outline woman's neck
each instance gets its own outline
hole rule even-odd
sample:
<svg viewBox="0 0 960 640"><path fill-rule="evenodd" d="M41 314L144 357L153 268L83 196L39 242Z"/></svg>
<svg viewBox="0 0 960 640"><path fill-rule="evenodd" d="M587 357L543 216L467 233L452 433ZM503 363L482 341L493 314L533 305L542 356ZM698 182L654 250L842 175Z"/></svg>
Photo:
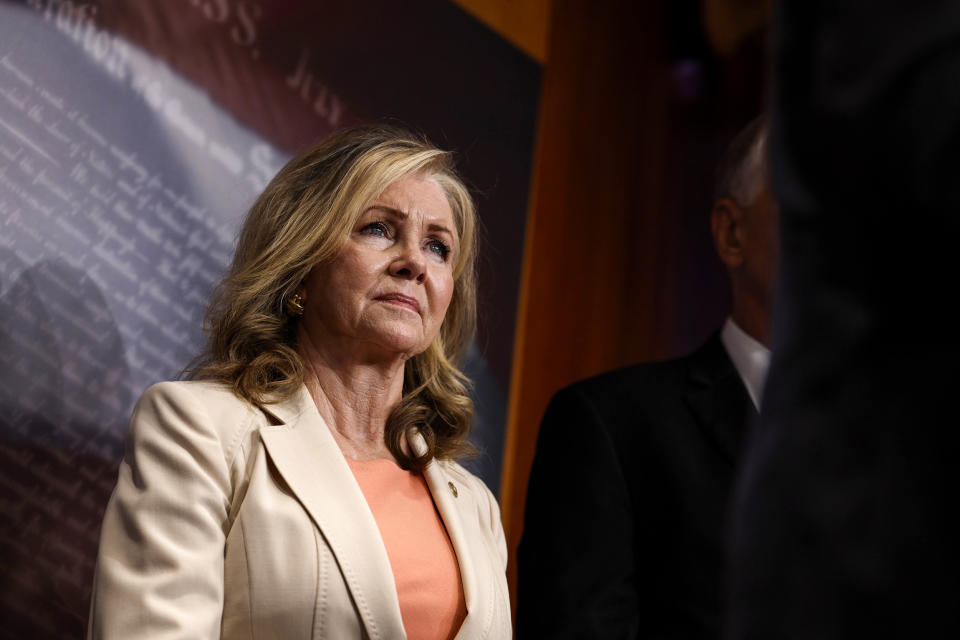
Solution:
<svg viewBox="0 0 960 640"><path fill-rule="evenodd" d="M300 332L297 349L305 365L304 381L319 411L345 456L353 460L388 459L397 461L386 445L384 435L386 422L391 410L401 400L405 359L397 358L381 361L360 360L348 349L326 349L312 341L307 333Z"/></svg>

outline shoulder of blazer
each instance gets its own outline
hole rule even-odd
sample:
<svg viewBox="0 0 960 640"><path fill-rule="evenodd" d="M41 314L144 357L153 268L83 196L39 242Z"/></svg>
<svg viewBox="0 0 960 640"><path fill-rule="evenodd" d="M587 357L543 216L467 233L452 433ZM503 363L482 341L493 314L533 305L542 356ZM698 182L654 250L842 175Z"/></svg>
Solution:
<svg viewBox="0 0 960 640"><path fill-rule="evenodd" d="M710 386L724 381L731 376L737 377L736 371L719 338L719 332L715 332L706 342L689 354L672 359L640 363L609 371L578 381L559 391L557 395L575 394L598 406L607 405L621 405L627 402L637 402L637 398L650 396L658 398L678 397L692 388Z"/></svg>
<svg viewBox="0 0 960 640"><path fill-rule="evenodd" d="M597 405L611 404L618 405L628 402L634 402L640 397L660 397L665 393L670 394L678 390L684 381L691 355L667 360L640 363L609 371L578 381L563 389L559 393L573 393Z"/></svg>
<svg viewBox="0 0 960 640"><path fill-rule="evenodd" d="M657 422L663 411L671 412L682 405L682 398L689 385L687 373L689 356L674 359L637 364L606 372L576 382L558 391L551 402L553 417L562 419L575 410L592 417L592 424L601 425L615 440L633 431L638 422Z"/></svg>
<svg viewBox="0 0 960 640"><path fill-rule="evenodd" d="M260 409L236 395L230 387L219 381L171 381L154 384L144 392L137 404L138 408L150 403L157 411L162 409L190 414L192 418L203 422L205 433L217 439L223 452L225 463L230 467L245 437L266 424L266 417Z"/></svg>
<svg viewBox="0 0 960 640"><path fill-rule="evenodd" d="M682 415L688 415L707 429L710 436L721 435L721 446L730 457L737 451L740 428L746 414L749 397L716 331L704 344L690 354L673 359L638 364L607 372L577 382L557 392L553 401L560 407L578 406L592 413L615 440L633 433L638 424L658 425Z"/></svg>

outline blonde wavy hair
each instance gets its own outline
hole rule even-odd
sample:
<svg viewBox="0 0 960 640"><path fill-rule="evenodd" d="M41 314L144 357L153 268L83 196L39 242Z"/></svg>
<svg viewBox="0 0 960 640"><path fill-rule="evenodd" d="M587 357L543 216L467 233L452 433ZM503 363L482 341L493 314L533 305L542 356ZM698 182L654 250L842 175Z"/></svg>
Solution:
<svg viewBox="0 0 960 640"><path fill-rule="evenodd" d="M419 470L433 457L450 458L472 451L465 439L474 409L468 394L469 381L458 368L476 329L476 209L468 190L455 171L451 154L437 148L424 138L393 126L367 125L339 131L298 156L283 167L252 206L241 229L233 262L213 295L204 326L210 337L205 351L187 372L190 378L218 380L231 385L237 395L259 405L277 402L293 395L304 381L304 365L295 348L297 319L285 313L285 302L313 268L336 257L363 210L395 180L415 174L433 178L443 189L451 207L460 247L453 266L454 290L442 327L427 349L406 361L402 399L388 416L385 435L387 445L403 468ZM400 446L409 431L418 430L428 446L421 457Z"/></svg>

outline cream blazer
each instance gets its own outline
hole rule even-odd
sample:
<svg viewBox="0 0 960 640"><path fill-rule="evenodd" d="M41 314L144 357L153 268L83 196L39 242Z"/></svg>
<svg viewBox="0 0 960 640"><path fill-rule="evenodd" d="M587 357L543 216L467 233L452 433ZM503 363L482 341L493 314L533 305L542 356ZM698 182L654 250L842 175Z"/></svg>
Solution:
<svg viewBox="0 0 960 640"><path fill-rule="evenodd" d="M94 582L88 637L96 639L232 639L406 639L390 563L373 516L340 450L305 387L284 403L253 407L220 384L206 382L166 382L147 389L134 411L119 477L104 518ZM433 460L423 473L457 555L468 613L456 638L509 638L512 633L505 569L507 553L497 503L483 483L455 462ZM417 436L410 444L422 452L423 440Z"/></svg>

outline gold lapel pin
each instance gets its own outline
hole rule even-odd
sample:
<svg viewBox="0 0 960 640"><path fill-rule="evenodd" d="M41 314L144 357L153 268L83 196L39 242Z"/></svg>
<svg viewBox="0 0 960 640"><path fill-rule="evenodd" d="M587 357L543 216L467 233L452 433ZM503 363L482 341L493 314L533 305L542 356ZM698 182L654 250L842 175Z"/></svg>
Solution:
<svg viewBox="0 0 960 640"><path fill-rule="evenodd" d="M458 496L458 491L456 487L452 482L448 481L448 486L451 492L456 499Z"/></svg>

